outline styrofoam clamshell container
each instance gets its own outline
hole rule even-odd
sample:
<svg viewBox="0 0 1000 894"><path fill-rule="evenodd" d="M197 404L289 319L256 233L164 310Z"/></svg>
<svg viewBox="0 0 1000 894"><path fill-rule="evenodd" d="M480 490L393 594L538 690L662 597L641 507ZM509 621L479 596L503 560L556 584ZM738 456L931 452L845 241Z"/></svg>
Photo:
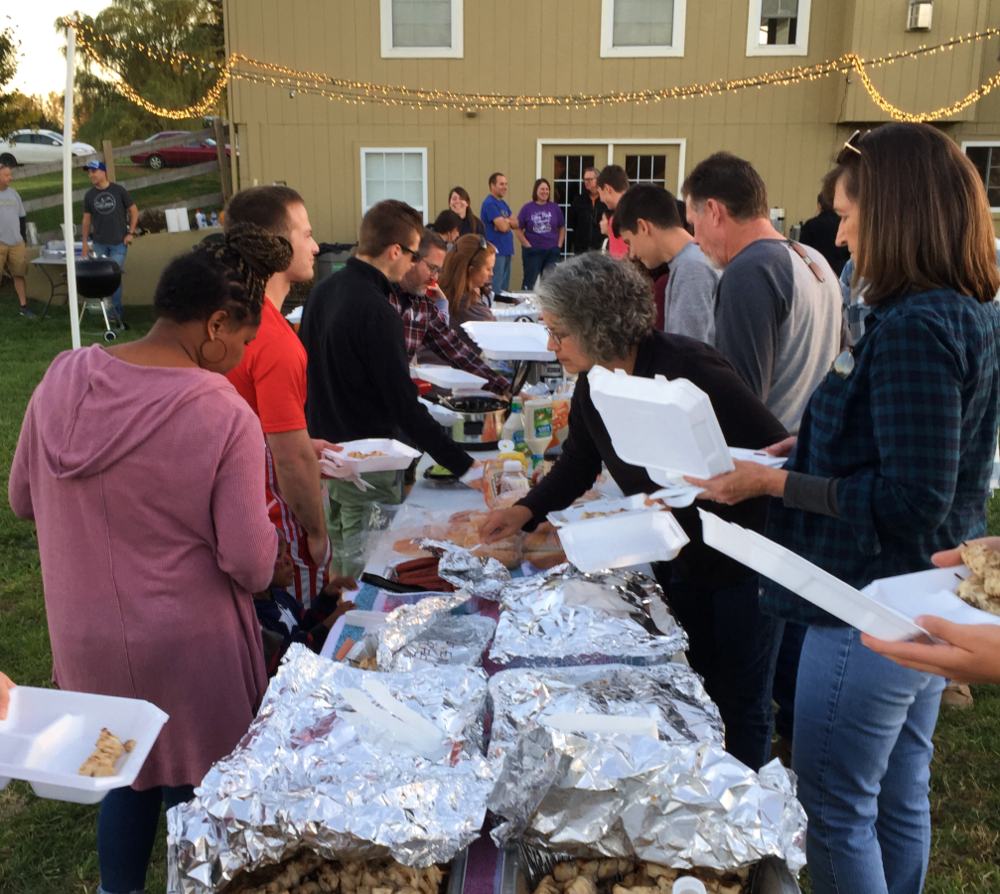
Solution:
<svg viewBox="0 0 1000 894"><path fill-rule="evenodd" d="M651 379L629 375L622 370L612 371L595 366L588 374L591 398L601 415L618 456L627 463L645 468L653 481L662 486L677 483L677 477L685 475L705 479L734 470L734 464L708 395L686 379L668 380L660 374Z"/></svg>
<svg viewBox="0 0 1000 894"><path fill-rule="evenodd" d="M654 561L668 561L674 559L690 540L671 512L659 511L634 511L610 516L573 522L558 528L558 535L568 560L583 572L594 572L599 570L626 567Z"/></svg>
<svg viewBox="0 0 1000 894"><path fill-rule="evenodd" d="M21 686L12 689L8 716L0 725L0 790L13 778L28 781L37 796L83 804L98 803L109 790L133 784L168 715L150 702L143 700ZM136 743L132 751L123 755L116 764L117 774L106 777L85 777L78 774L79 768L93 752L103 727L124 741L134 739Z"/></svg>
<svg viewBox="0 0 1000 894"><path fill-rule="evenodd" d="M481 350L486 358L496 360L517 360L556 361L556 355L547 349L548 333L545 327L540 324L527 322L496 322L470 321L461 325Z"/></svg>
<svg viewBox="0 0 1000 894"><path fill-rule="evenodd" d="M959 580L971 574L965 566L930 570L876 580L860 591L772 540L724 520L705 510L700 510L704 542L794 592L846 623L874 637L892 641L907 640L926 633L914 620L921 615L936 615L961 624L1000 624L1000 618L967 605L955 593Z"/></svg>
<svg viewBox="0 0 1000 894"><path fill-rule="evenodd" d="M393 439L381 439L372 438L351 441L342 443L343 451L336 454L345 467L359 474L369 472L403 470L409 467L414 459L422 456L421 452ZM365 459L352 458L347 455L351 452L371 453L377 451L385 456L375 456Z"/></svg>
<svg viewBox="0 0 1000 894"><path fill-rule="evenodd" d="M585 521L595 521L599 518L583 518L589 513L607 513L602 518L608 517L612 512L616 516L635 511L657 511L662 509L659 505L647 505L645 494L638 494L628 497L601 499L590 501L577 506L572 506L565 509L548 513L546 518L554 527L558 528L570 523Z"/></svg>
<svg viewBox="0 0 1000 894"><path fill-rule="evenodd" d="M411 375L438 387L463 391L478 390L488 384L487 379L455 368L442 365L416 365L411 368Z"/></svg>

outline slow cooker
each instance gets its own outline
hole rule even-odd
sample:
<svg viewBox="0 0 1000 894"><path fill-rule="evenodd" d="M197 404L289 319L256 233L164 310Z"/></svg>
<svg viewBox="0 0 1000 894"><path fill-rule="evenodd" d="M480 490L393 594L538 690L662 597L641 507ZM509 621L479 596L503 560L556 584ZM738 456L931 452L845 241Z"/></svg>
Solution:
<svg viewBox="0 0 1000 894"><path fill-rule="evenodd" d="M451 427L452 439L469 449L494 449L500 439L503 425L509 413L509 402L489 392L472 392L459 395L451 395L439 398L439 404L460 417Z"/></svg>

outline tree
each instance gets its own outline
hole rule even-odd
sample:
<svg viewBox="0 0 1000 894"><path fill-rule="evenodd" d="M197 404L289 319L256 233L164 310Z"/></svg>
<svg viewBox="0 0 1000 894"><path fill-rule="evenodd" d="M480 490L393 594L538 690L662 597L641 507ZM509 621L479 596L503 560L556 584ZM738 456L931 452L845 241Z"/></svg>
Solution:
<svg viewBox="0 0 1000 894"><path fill-rule="evenodd" d="M99 37L91 40L99 65L87 53L81 53L81 62L75 81L77 95L75 114L81 122L76 138L98 145L103 138L120 145L165 129L196 129L202 126L201 118L178 120L152 115L121 95L105 73L113 73L148 101L167 108L184 108L201 99L218 79L218 65L225 57L221 0L112 0L112 4L93 17L82 16L82 24L89 25ZM217 67L204 71L196 64L155 60L135 45L139 42L154 52L182 53L211 62ZM224 115L226 106L224 90L212 114ZM101 40L99 36L106 36L120 45ZM57 28L66 26L57 21Z"/></svg>
<svg viewBox="0 0 1000 894"><path fill-rule="evenodd" d="M5 89L15 75L17 70L20 42L16 37L12 28L8 26L0 32L0 139L7 137L21 126L21 105L18 99L18 92Z"/></svg>

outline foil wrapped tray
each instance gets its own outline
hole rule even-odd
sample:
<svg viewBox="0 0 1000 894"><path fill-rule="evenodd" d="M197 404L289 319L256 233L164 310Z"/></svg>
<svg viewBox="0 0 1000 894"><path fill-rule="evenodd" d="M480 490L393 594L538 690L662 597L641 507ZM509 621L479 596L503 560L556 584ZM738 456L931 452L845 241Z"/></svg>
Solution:
<svg viewBox="0 0 1000 894"><path fill-rule="evenodd" d="M806 814L795 797L794 778L775 760L756 773L728 754L717 743L679 744L642 735L574 734L537 726L526 730L506 754L488 807L504 821L491 832L499 847L518 840L528 848L575 857L602 856L636 858L678 868L704 867L726 871L754 864L769 856L784 861L796 874L805 863Z"/></svg>
<svg viewBox="0 0 1000 894"><path fill-rule="evenodd" d="M491 761L502 762L504 756L515 748L519 736L550 718L563 714L595 714L613 717L646 718L654 722L662 741L695 744L706 742L724 743L724 727L717 708L705 691L699 676L686 665L672 663L648 667L610 665L552 668L520 668L501 671L490 679L489 686L493 707L493 716L488 754Z"/></svg>
<svg viewBox="0 0 1000 894"><path fill-rule="evenodd" d="M192 801L168 811L168 890L174 894L205 894L218 890L241 871L278 863L305 847L328 859L365 860L390 856L401 863L416 866L447 863L479 836L495 775L483 755L483 724L488 697L485 673L480 669L449 666L396 674L360 671L321 657L294 643L269 687L257 717L237 749L210 768Z"/></svg>
<svg viewBox="0 0 1000 894"><path fill-rule="evenodd" d="M667 663L679 652L686 650L688 643L686 634L670 615L661 587L649 577L630 571L582 573L570 565L562 565L545 574L510 581L503 587L500 598L502 609L489 658L498 665L508 667L543 666L566 666L616 663L645 666Z"/></svg>

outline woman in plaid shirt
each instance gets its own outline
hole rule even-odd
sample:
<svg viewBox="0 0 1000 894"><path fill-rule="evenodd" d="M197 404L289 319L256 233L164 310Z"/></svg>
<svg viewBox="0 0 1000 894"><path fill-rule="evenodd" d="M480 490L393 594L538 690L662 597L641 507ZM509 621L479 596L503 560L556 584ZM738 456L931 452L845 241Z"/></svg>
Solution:
<svg viewBox="0 0 1000 894"><path fill-rule="evenodd" d="M878 578L928 569L934 553L983 534L990 472L1000 421L1000 365L997 354L1000 310L994 300L1000 284L989 205L980 176L953 141L927 125L889 124L849 141L838 159L835 206L842 219L837 242L849 246L858 275L870 285L864 299L872 308L863 337L839 357L810 400L784 470L737 462L737 471L705 483L709 498L729 504L766 493L772 497L767 535L858 589ZM800 780L800 798L809 815L808 858L815 894L919 894L926 871L930 843L929 766L943 678L923 671L902 667L864 647L857 631L766 579L761 597L764 610L809 625L798 674L792 765Z"/></svg>

